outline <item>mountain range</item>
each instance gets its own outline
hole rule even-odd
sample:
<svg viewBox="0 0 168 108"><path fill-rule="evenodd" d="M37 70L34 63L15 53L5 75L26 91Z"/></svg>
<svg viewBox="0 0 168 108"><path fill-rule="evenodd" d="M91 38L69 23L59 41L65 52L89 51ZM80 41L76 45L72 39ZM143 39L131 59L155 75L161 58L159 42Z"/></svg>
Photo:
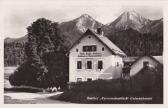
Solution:
<svg viewBox="0 0 168 108"><path fill-rule="evenodd" d="M88 28L94 30L95 30L100 27L101 27L104 32L105 36L106 36L113 42L129 56L136 56L140 54L146 52L143 50L147 47L143 46L144 42L144 38L152 39L147 41L151 44L151 50L150 54L155 55L162 55L163 49L163 18L156 20L151 20L146 18L142 16L138 13L134 11L127 11L123 13L120 16L110 23L106 24L102 24L101 22L97 21L87 14L84 14L77 18L73 20L65 22L60 23L59 26L60 29L62 34L64 35L65 45L66 46L70 47L75 41L79 39L83 32L84 33ZM24 44L27 40L27 35L25 36L17 39L7 38L4 40L5 44L18 43L22 43ZM5 52L6 57L8 56L8 52ZM122 44L125 43L125 45Z"/></svg>

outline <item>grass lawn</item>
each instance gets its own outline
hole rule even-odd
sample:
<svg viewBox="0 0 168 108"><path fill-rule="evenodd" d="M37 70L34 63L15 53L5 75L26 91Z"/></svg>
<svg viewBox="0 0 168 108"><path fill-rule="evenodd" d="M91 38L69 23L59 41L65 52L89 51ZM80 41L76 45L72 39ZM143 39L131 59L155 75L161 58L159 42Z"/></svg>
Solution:
<svg viewBox="0 0 168 108"><path fill-rule="evenodd" d="M163 102L163 98L159 91L158 92L151 90L145 90L137 85L132 86L130 83L130 81L127 81L121 82L120 78L115 80L107 81L102 80L102 81L83 82L82 82L74 84L72 89L66 91L57 98L56 99L75 103L90 104L162 104ZM53 97L52 97L53 99L55 98Z"/></svg>

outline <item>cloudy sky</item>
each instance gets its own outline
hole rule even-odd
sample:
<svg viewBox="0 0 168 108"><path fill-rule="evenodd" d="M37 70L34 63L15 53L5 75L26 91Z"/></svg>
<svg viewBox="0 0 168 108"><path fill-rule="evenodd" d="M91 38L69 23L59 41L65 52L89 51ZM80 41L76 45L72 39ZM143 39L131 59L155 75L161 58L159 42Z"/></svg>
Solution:
<svg viewBox="0 0 168 108"><path fill-rule="evenodd" d="M105 24L109 23L113 21L121 14L125 11L135 11L142 15L144 17L152 20L159 19L163 17L162 8L159 6L151 6L133 5L118 5L111 3L98 3L100 4L93 3L87 4L89 3L76 2L72 2L66 3L68 2L46 3L25 3L17 2L19 3L14 2L10 2L8 3L4 3L3 7L4 25L4 31L5 37L9 37L16 38L24 36L27 33L26 28L31 25L32 22L39 18L44 17L50 20L61 23L62 22L72 20L78 17L83 14L88 14L98 21L104 24Z"/></svg>

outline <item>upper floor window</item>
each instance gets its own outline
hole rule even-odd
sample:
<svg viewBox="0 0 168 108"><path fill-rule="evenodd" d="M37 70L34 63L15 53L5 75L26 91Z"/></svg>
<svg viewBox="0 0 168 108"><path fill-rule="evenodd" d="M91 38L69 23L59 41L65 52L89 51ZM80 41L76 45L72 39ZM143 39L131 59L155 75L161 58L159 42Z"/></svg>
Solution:
<svg viewBox="0 0 168 108"><path fill-rule="evenodd" d="M88 52L97 51L97 49L96 45L90 45L88 46L83 46L83 52Z"/></svg>
<svg viewBox="0 0 168 108"><path fill-rule="evenodd" d="M76 52L78 52L78 48L77 47Z"/></svg>
<svg viewBox="0 0 168 108"><path fill-rule="evenodd" d="M82 69L82 62L81 61L77 61L77 69Z"/></svg>
<svg viewBox="0 0 168 108"><path fill-rule="evenodd" d="M103 69L103 61L98 61L98 69Z"/></svg>
<svg viewBox="0 0 168 108"><path fill-rule="evenodd" d="M116 66L119 67L120 63L119 65L119 62L116 62Z"/></svg>
<svg viewBox="0 0 168 108"><path fill-rule="evenodd" d="M104 47L103 46L102 51L104 51Z"/></svg>
<svg viewBox="0 0 168 108"><path fill-rule="evenodd" d="M92 61L87 61L87 69L92 69Z"/></svg>

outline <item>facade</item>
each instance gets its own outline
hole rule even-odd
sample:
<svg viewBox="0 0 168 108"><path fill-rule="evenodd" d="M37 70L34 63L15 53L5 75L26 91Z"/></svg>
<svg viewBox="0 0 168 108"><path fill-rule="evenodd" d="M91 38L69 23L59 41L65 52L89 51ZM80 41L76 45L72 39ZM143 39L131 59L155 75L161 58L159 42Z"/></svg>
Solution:
<svg viewBox="0 0 168 108"><path fill-rule="evenodd" d="M123 64L123 57L127 56L115 45L110 41L107 37L103 36L103 33L100 28L96 32L89 29L84 33L81 37L71 48L69 52L69 82L88 81L100 79L110 79L122 77L121 76Z"/></svg>
<svg viewBox="0 0 168 108"><path fill-rule="evenodd" d="M130 68L130 76L133 76L137 74L140 70L146 66L153 67L154 67L154 68L163 63L162 56L141 56L143 57L139 57L136 61L134 61Z"/></svg>

